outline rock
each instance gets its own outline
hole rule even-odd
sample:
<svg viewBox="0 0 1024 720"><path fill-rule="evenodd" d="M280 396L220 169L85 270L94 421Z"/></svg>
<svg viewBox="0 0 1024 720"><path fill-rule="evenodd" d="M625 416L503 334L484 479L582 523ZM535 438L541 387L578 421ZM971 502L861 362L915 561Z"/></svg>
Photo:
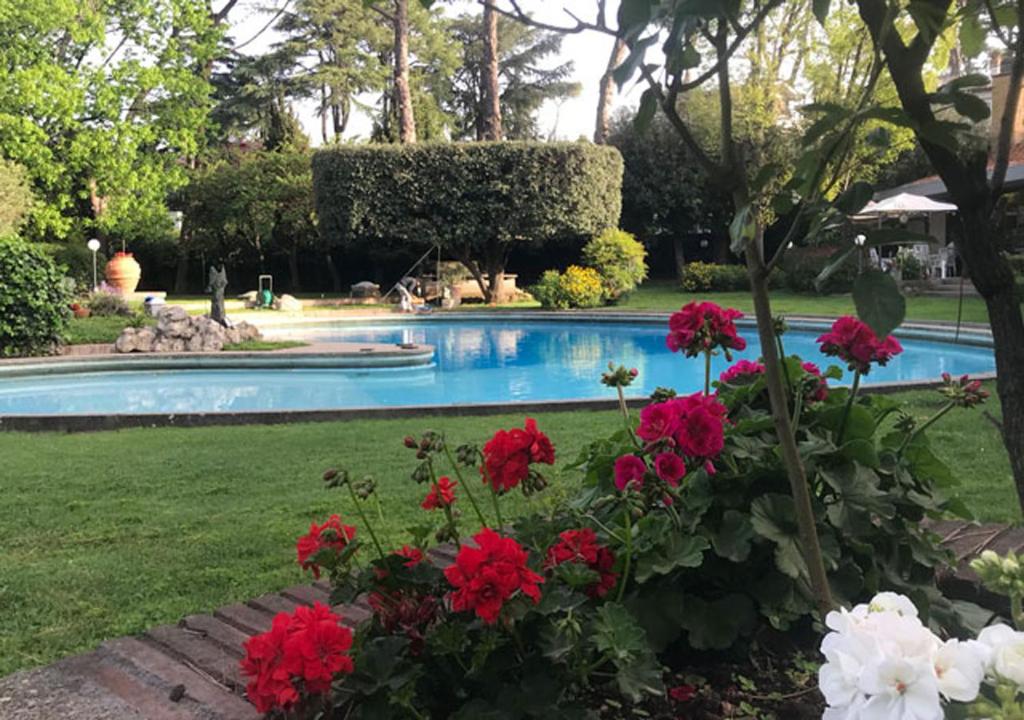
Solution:
<svg viewBox="0 0 1024 720"><path fill-rule="evenodd" d="M301 302L293 296L286 294L276 298L273 304L273 309L285 312L301 312L303 308Z"/></svg>
<svg viewBox="0 0 1024 720"><path fill-rule="evenodd" d="M369 281L363 281L350 286L350 294L352 298L380 298L380 286Z"/></svg>
<svg viewBox="0 0 1024 720"><path fill-rule="evenodd" d="M229 329L207 316L191 317L181 307L170 307L161 313L156 327L125 328L114 344L117 353L141 352L146 353L220 352L225 345L261 339L262 335L256 326L243 322Z"/></svg>

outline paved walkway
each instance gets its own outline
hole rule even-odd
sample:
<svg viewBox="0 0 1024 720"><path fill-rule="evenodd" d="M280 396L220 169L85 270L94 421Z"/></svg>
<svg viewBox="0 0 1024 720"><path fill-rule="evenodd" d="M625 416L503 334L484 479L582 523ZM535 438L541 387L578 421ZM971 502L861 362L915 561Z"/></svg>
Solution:
<svg viewBox="0 0 1024 720"><path fill-rule="evenodd" d="M319 582L298 586L219 609L210 615L190 615L175 625L158 626L137 637L120 638L103 643L97 650L65 659L46 667L17 673L0 679L0 720L256 720L260 716L244 697L245 679L238 670L245 640L270 628L274 614L318 601L328 603L328 584ZM1001 525L971 525L961 521L940 521L932 526L957 557L957 569L939 580L944 592L951 597L976 601L1000 609L1006 600L981 591L967 562L985 549L1001 553L1024 550L1024 529ZM356 625L371 615L366 604L336 607L348 625ZM434 562L442 566L452 563L452 551L441 548L430 551Z"/></svg>

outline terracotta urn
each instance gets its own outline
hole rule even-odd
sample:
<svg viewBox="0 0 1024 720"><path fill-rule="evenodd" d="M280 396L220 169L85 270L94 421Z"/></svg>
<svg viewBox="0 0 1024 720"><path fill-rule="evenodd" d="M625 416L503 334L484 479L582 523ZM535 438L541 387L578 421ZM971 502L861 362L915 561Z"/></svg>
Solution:
<svg viewBox="0 0 1024 720"><path fill-rule="evenodd" d="M141 267L130 252L117 252L105 267L105 276L108 283L124 295L133 293L137 287L141 278Z"/></svg>

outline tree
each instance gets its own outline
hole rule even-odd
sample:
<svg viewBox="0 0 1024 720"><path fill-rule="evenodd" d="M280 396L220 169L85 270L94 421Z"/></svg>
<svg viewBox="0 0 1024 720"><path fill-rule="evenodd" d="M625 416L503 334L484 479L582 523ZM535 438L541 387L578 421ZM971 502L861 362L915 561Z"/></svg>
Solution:
<svg viewBox="0 0 1024 720"><path fill-rule="evenodd" d="M115 237L122 222L145 216L166 215L166 194L186 182L180 158L196 152L209 108L209 85L195 68L213 59L221 33L206 0L139 0L129 3L53 3L42 0L26 0L10 4L0 16L0 154L24 166L38 200L27 218L26 233L33 238L60 238L94 232Z"/></svg>
<svg viewBox="0 0 1024 720"><path fill-rule="evenodd" d="M193 180L182 194L182 204L195 246L202 249L209 258L228 263L253 258L263 272L270 254L287 255L292 291L302 288L297 259L302 251L316 248L318 239L312 200L312 185L309 154L302 152L249 151L233 155L197 170Z"/></svg>
<svg viewBox="0 0 1024 720"><path fill-rule="evenodd" d="M499 141L503 138L502 124L501 93L499 82L500 71L499 64L500 47L499 40L498 14L495 9L492 0L484 0L483 17L483 69L481 80L483 100L482 104L483 128L483 140Z"/></svg>
<svg viewBox="0 0 1024 720"><path fill-rule="evenodd" d="M313 162L314 186L321 233L325 243L345 245L368 244L394 252L409 248L422 252L437 246L467 266L488 302L498 302L509 254L517 247L554 241L583 242L619 222L622 164L617 150L580 143L503 143L455 143L402 147L385 145L336 147L316 152Z"/></svg>
<svg viewBox="0 0 1024 720"><path fill-rule="evenodd" d="M34 199L32 191L28 184L25 169L17 164L0 158L0 238L15 234L32 206Z"/></svg>
<svg viewBox="0 0 1024 720"><path fill-rule="evenodd" d="M453 47L446 33L446 20L438 13L429 11L417 2L409 6L408 24L408 74L411 109L417 139L423 141L437 141L446 139L451 120L443 108L450 91L450 78L457 66L457 48ZM392 76L391 89L383 94L371 137L375 142L402 142L402 119ZM384 52L385 63L393 62L393 48ZM383 13L381 17L390 17L389 13Z"/></svg>
<svg viewBox="0 0 1024 720"><path fill-rule="evenodd" d="M611 111L615 93L615 87L613 75L614 70L622 63L626 56L627 48L625 40L620 37L615 37L609 58L607 68L600 81L594 140L595 144L606 144L610 133Z"/></svg>
<svg viewBox="0 0 1024 720"><path fill-rule="evenodd" d="M727 193L709 182L706 173L664 117L654 117L646 128L638 129L635 124L635 113L619 113L612 125L607 143L620 151L624 160L622 227L635 234L648 244L664 239L672 240L677 274L681 274L686 261L682 238L700 228L707 229L727 227L731 214L731 201ZM718 240L728 251L728 236Z"/></svg>
<svg viewBox="0 0 1024 720"><path fill-rule="evenodd" d="M907 8L895 8L883 0L856 0L859 13L878 53L882 56L897 91L902 110L889 113L889 119L912 130L958 208L959 231L953 236L957 249L970 274L971 280L986 303L995 347L998 392L1003 409L1002 431L1022 508L1024 505L1024 319L1012 269L1007 259L1002 230L1002 209L1007 201L1004 190L1020 96L1024 70L1024 2L986 2L971 0L955 4L948 0L924 0ZM993 148L986 147L972 132L971 123L958 120L957 116L976 122L986 119L990 109L969 89L987 83L987 78L971 75L955 78L939 89L928 88L928 63L937 48L941 49L945 32L956 28L962 54L969 58L985 52L988 42L1000 44L1010 64L1009 83L1001 115L991 119L999 125Z"/></svg>
<svg viewBox="0 0 1024 720"><path fill-rule="evenodd" d="M535 115L545 101L571 96L579 92L579 84L567 80L573 70L572 61L545 68L545 60L560 52L563 37L555 33L543 32L501 17L497 25L502 47L499 62L502 90L500 94L500 113L503 119L504 136L513 140L537 139L539 133ZM455 123L452 134L455 139L488 140L486 83L487 67L483 53L485 29L479 16L463 15L449 23L449 35L462 49L461 64L451 78L451 99L447 108Z"/></svg>
<svg viewBox="0 0 1024 720"><path fill-rule="evenodd" d="M319 100L318 114L321 120L321 135L325 144L331 137L340 138L348 126L356 96L360 94L382 92L388 85L388 66L381 60L390 42L388 28L382 24L380 16L365 6L362 0L300 0L292 11L284 12L276 29L287 36L284 45L304 67L304 75L311 91Z"/></svg>

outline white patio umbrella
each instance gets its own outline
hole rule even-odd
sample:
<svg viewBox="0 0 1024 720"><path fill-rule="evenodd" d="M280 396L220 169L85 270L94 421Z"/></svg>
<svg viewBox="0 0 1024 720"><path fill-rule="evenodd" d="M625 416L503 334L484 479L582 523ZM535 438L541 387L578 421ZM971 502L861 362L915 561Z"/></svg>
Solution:
<svg viewBox="0 0 1024 720"><path fill-rule="evenodd" d="M857 214L856 219L869 219L885 217L925 213L938 213L953 212L958 209L956 205L933 200L925 196L908 193L901 193L877 202L871 201Z"/></svg>

